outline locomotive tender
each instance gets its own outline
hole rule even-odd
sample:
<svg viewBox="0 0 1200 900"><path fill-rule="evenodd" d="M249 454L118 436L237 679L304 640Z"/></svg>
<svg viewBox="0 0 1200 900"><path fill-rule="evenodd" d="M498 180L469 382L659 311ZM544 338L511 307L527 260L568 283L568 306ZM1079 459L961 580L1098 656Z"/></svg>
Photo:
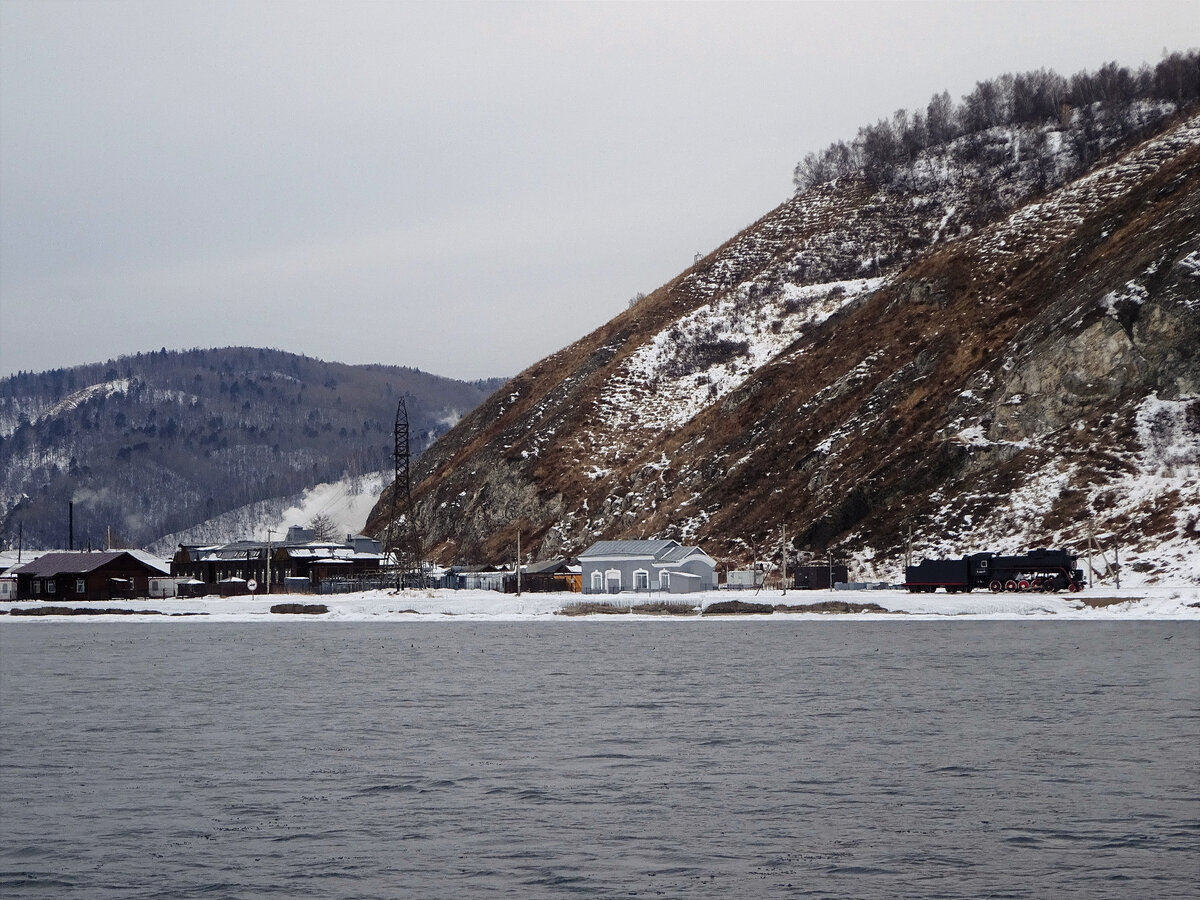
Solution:
<svg viewBox="0 0 1200 900"><path fill-rule="evenodd" d="M976 588L987 588L994 592L1009 591L1080 591L1085 585L1084 574L1077 566L1077 558L1064 550L1035 549L1026 554L1006 556L988 552L965 555L961 559L943 560L923 560L919 565L906 567L905 587L911 592L932 592L941 587L949 593L968 592Z"/></svg>

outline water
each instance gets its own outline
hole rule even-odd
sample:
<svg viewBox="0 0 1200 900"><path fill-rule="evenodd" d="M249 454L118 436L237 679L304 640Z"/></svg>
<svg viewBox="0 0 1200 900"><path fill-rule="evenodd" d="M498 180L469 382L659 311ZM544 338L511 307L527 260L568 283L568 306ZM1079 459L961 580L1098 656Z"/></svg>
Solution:
<svg viewBox="0 0 1200 900"><path fill-rule="evenodd" d="M743 622L595 623L214 624L193 622L155 624L8 623L0 627L0 894L6 897L741 897L1196 897L1200 867L1200 628L1193 624Z"/></svg>

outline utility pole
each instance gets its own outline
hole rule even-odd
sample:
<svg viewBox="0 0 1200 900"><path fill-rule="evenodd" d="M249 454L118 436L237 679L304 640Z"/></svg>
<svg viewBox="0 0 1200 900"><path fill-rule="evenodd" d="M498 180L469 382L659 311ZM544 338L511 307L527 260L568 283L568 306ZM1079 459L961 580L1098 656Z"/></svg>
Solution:
<svg viewBox="0 0 1200 900"><path fill-rule="evenodd" d="M521 596L521 560L520 537L520 533L518 529L516 540L516 592L517 596Z"/></svg>
<svg viewBox="0 0 1200 900"><path fill-rule="evenodd" d="M787 565L788 560L786 530L786 524L782 528L782 592L785 596L788 584Z"/></svg>
<svg viewBox="0 0 1200 900"><path fill-rule="evenodd" d="M267 528L266 532L268 537L267 544L266 579L267 584L266 591L268 595L271 593L272 579L272 571L271 567L272 559L272 535L275 530Z"/></svg>
<svg viewBox="0 0 1200 900"><path fill-rule="evenodd" d="M1093 575L1092 554L1092 547L1094 540L1092 525L1089 520L1088 529L1087 559L1088 561L1088 585L1089 589L1093 586L1092 575Z"/></svg>

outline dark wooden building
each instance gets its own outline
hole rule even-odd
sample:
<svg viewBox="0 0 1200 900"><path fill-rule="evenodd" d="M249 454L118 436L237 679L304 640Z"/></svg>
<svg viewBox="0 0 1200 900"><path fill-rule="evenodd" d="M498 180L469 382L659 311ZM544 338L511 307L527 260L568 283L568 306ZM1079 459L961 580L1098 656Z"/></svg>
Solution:
<svg viewBox="0 0 1200 900"><path fill-rule="evenodd" d="M791 572L793 579L793 584L796 589L830 589L835 583L845 583L849 581L847 565L841 564L835 564L831 566L827 565L807 565L794 568Z"/></svg>
<svg viewBox="0 0 1200 900"><path fill-rule="evenodd" d="M188 578L200 583L188 587L192 593L228 595L251 592L266 593L269 579L273 592L285 589L290 582L303 577L314 591L325 581L354 579L380 574L385 559L380 541L361 535L348 535L345 542L306 541L307 531L293 527L287 535L301 539L273 543L244 540L214 546L179 545L171 564L171 572L175 577Z"/></svg>
<svg viewBox="0 0 1200 900"><path fill-rule="evenodd" d="M122 598L145 597L149 596L149 578L166 575L168 570L125 550L93 552L54 552L45 554L15 570L17 581L17 599L67 602L105 600Z"/></svg>
<svg viewBox="0 0 1200 900"><path fill-rule="evenodd" d="M577 565L571 565L569 560L560 558L532 563L522 569L520 580L520 589L524 592L580 592L582 585L581 568ZM504 576L504 593L515 593L517 589L517 579L515 573Z"/></svg>

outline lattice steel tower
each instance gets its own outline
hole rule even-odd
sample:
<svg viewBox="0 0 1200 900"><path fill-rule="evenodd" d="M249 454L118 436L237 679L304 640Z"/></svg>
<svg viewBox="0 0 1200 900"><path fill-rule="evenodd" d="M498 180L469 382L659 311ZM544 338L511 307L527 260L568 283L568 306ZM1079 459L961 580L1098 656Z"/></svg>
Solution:
<svg viewBox="0 0 1200 900"><path fill-rule="evenodd" d="M396 561L396 588L425 586L421 555L421 543L412 501L410 477L410 447L408 418L405 400L402 396L398 402L394 430L394 450L395 470L385 548L385 553L394 553Z"/></svg>

